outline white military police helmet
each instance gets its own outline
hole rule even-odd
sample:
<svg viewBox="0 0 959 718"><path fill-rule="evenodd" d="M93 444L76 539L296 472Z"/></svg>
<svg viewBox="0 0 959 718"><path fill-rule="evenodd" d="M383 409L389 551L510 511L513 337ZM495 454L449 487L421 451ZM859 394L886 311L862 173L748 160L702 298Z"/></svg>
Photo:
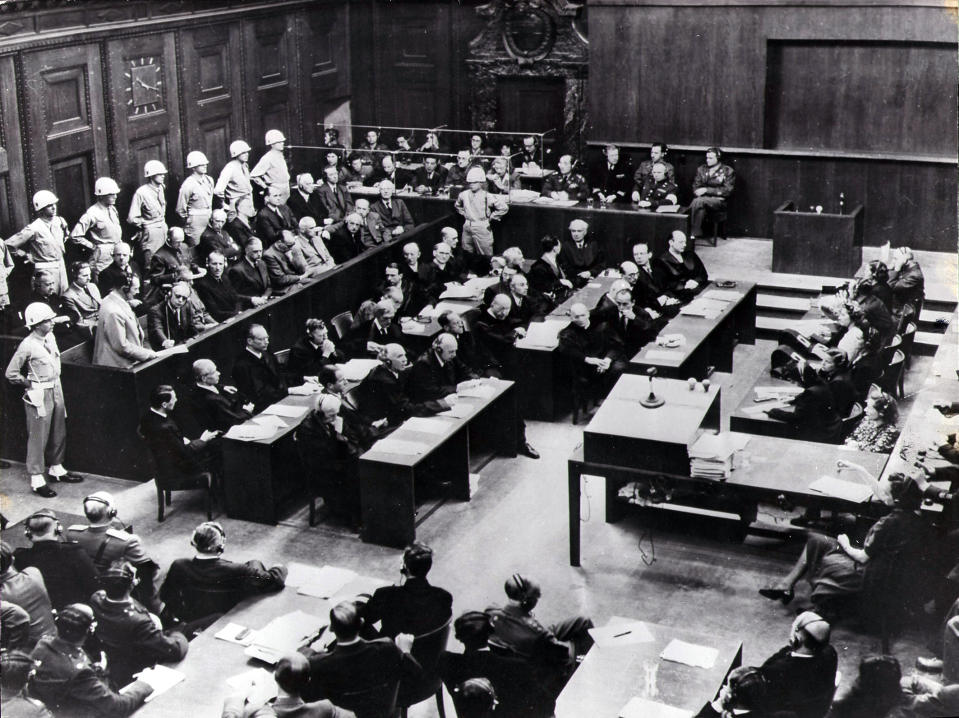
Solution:
<svg viewBox="0 0 959 718"><path fill-rule="evenodd" d="M53 204L58 204L58 197L52 192L48 190L39 190L34 194L32 199L34 210L39 211Z"/></svg>

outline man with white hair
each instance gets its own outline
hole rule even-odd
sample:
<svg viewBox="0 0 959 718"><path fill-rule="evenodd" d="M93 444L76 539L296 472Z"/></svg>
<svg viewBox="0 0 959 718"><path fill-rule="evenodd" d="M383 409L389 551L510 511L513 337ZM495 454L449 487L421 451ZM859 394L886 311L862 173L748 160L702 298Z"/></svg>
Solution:
<svg viewBox="0 0 959 718"><path fill-rule="evenodd" d="M221 384L221 375L215 363L209 359L197 359L192 366L194 383L188 387L184 393L183 402L187 410L180 412L182 419L180 423L186 436L190 437L199 436L205 431L217 431L226 432L233 426L244 422L251 418L254 405L249 402L245 403L235 387Z"/></svg>
<svg viewBox="0 0 959 718"><path fill-rule="evenodd" d="M150 343L155 350L166 349L185 342L198 334L196 322L193 309L189 302L191 288L186 282L176 281L168 291L166 299L149 310L147 316L147 326Z"/></svg>
<svg viewBox="0 0 959 718"><path fill-rule="evenodd" d="M386 344L393 343L402 344L406 338L398 324L394 322L396 307L390 299L381 299L374 307L372 322L368 325L360 325L346 337L343 343L345 351L352 357L367 357L380 354Z"/></svg>
<svg viewBox="0 0 959 718"><path fill-rule="evenodd" d="M449 262L451 271L458 277L458 281L464 281L468 278L470 271L480 275L480 264L486 265L483 273L488 272L488 258L477 257L475 253L467 253L462 246L458 231L453 227L447 226L440 229L440 239L450 247L451 255Z"/></svg>
<svg viewBox="0 0 959 718"><path fill-rule="evenodd" d="M329 215L318 194L315 190L316 186L313 176L309 173L302 173L296 176L296 187L291 192L286 204L293 214L294 218L298 221L306 217L310 217L320 224Z"/></svg>
<svg viewBox="0 0 959 718"><path fill-rule="evenodd" d="M422 264L419 273L421 281L425 288L430 303L434 304L439 301L440 295L445 291L447 282L457 282L461 279L455 272L450 263L452 256L452 250L449 245L442 241L434 245L432 262Z"/></svg>
<svg viewBox="0 0 959 718"><path fill-rule="evenodd" d="M280 237L282 231L295 231L297 224L292 212L285 202L285 194L281 186L270 186L266 191L263 208L256 215L256 236L262 240L267 249Z"/></svg>
<svg viewBox="0 0 959 718"><path fill-rule="evenodd" d="M219 252L230 264L235 262L241 257L241 249L234 239L224 229L227 222L227 212L220 208L212 211L208 227L203 230L199 238L199 244L196 252L197 260L202 263L206 262L208 256L213 252Z"/></svg>
<svg viewBox="0 0 959 718"><path fill-rule="evenodd" d="M324 230L317 226L316 220L308 215L299 220L298 230L294 237L295 246L301 252L308 267L315 270L324 271L334 267L337 262L323 239Z"/></svg>
<svg viewBox="0 0 959 718"><path fill-rule="evenodd" d="M457 358L458 342L454 335L446 332L441 332L434 339L430 348L414 362L410 372L408 388L410 397L413 401L441 400L455 394L457 386L460 382L478 378L477 374Z"/></svg>
<svg viewBox="0 0 959 718"><path fill-rule="evenodd" d="M384 232L397 236L413 229L415 225L413 218L403 200L394 197L395 187L391 181L383 180L379 185L380 197L371 206L370 211L371 215L376 215L379 219Z"/></svg>
<svg viewBox="0 0 959 718"><path fill-rule="evenodd" d="M597 243L589 240L587 236L589 228L588 223L580 219L574 219L569 226L569 239L562 240L562 246L559 259L577 287L582 287L605 268L606 264L605 250Z"/></svg>
<svg viewBox="0 0 959 718"><path fill-rule="evenodd" d="M264 252L263 260L267 267L274 295L279 295L287 292L297 284L302 284L310 280L317 272L317 268L312 269L308 266L303 253L297 245L295 233L283 229L281 234L271 246Z"/></svg>
<svg viewBox="0 0 959 718"><path fill-rule="evenodd" d="M651 175L646 178L640 192L640 199L637 205L641 208L654 210L663 205L678 205L678 188L675 182L668 179L666 165L662 162L655 162L652 167Z"/></svg>
<svg viewBox="0 0 959 718"><path fill-rule="evenodd" d="M373 369L356 390L358 400L359 410L371 424L385 417L389 426L397 426L412 416L428 416L447 410L455 400L455 395L434 399L415 401L411 399L408 389L410 364L404 347L397 343L387 343L380 353L381 364Z"/></svg>
<svg viewBox="0 0 959 718"><path fill-rule="evenodd" d="M357 212L352 212L345 217L345 222L340 227L329 233L328 248L334 260L339 264L343 263L357 256L366 250L368 240L364 242L364 233L368 234L369 232L362 217Z"/></svg>

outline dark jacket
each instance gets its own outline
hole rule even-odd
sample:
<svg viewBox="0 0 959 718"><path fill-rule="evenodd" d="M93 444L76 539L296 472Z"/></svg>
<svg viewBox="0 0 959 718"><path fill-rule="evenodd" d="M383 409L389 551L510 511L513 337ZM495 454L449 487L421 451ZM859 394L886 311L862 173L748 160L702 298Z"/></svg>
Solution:
<svg viewBox="0 0 959 718"><path fill-rule="evenodd" d="M456 392L457 385L461 382L476 376L470 369L455 357L441 366L435 351L431 348L415 361L409 371L409 376L407 385L411 400L415 402L423 402L431 400L440 400L451 394Z"/></svg>
<svg viewBox="0 0 959 718"><path fill-rule="evenodd" d="M386 417L391 426L398 425L411 416L428 416L450 408L444 402L433 400L413 401L410 397L408 389L409 371L395 375L383 365L374 368L355 391L360 412L370 422Z"/></svg>
<svg viewBox="0 0 959 718"><path fill-rule="evenodd" d="M208 470L211 452L208 442L197 439L184 444L184 434L173 418L161 416L149 408L142 416L139 427L139 432L149 446L156 465L158 476L162 479L172 479L192 477Z"/></svg>
<svg viewBox="0 0 959 718"><path fill-rule="evenodd" d="M658 298L664 295L668 297L677 298L662 282L663 277L657 274L655 267L651 261L650 266L651 272L646 271L644 267L639 268L636 282L632 289L632 294L637 308L647 308L662 314L676 313L679 307L674 304L675 310L671 310L667 307L659 304Z"/></svg>
<svg viewBox="0 0 959 718"><path fill-rule="evenodd" d="M425 168L420 168L415 171L412 183L414 187L426 186L432 194L436 194L437 190L446 184L448 174L446 169L442 165L438 165L432 176L428 176Z"/></svg>
<svg viewBox="0 0 959 718"><path fill-rule="evenodd" d="M684 299L689 299L704 287L708 281L708 273L702 261L694 251L687 249L681 262L668 251L655 258L652 264L654 273L657 283L675 295ZM697 280L699 286L694 290L685 290L685 283L689 280Z"/></svg>
<svg viewBox="0 0 959 718"><path fill-rule="evenodd" d="M190 621L217 613L227 612L243 599L253 595L281 590L285 584L287 569L282 566L274 566L268 569L259 561L253 560L242 563L237 563L221 558L211 559L178 559L174 560L160 589L160 596L171 613L181 620Z"/></svg>
<svg viewBox="0 0 959 718"><path fill-rule="evenodd" d="M241 248L245 248L247 244L252 237L256 236L253 227L237 217L224 224L224 229L234 240Z"/></svg>
<svg viewBox="0 0 959 718"><path fill-rule="evenodd" d="M388 637L369 641L363 640L344 646L338 645L330 651L309 656L310 670L310 681L302 696L306 701L327 697L336 705L346 708L353 707L348 697L344 700L344 694L352 694L384 683L399 682L404 679L415 680L421 676L422 669L413 657L403 652Z"/></svg>
<svg viewBox="0 0 959 718"><path fill-rule="evenodd" d="M597 164L590 173L589 182L592 189L592 194L617 195L617 201L629 200L628 196L632 185L633 170L627 158L621 156L616 164L610 169L608 161L604 158L601 164Z"/></svg>
<svg viewBox="0 0 959 718"><path fill-rule="evenodd" d="M477 320L473 328L477 340L477 344L484 348L502 370L507 378L511 378L515 371L515 343L517 336L514 325L508 316L504 319L498 319L492 316L489 312L485 310Z"/></svg>
<svg viewBox="0 0 959 718"><path fill-rule="evenodd" d="M221 322L252 306L251 297L239 294L234 286L229 274L225 272L218 281L209 273L194 282L194 289L214 320Z"/></svg>
<svg viewBox="0 0 959 718"><path fill-rule="evenodd" d="M798 718L822 718L829 709L835 688L835 677L837 665L837 653L831 645L827 645L814 657L795 657L791 655L792 649L788 646L782 648L765 661L759 669L767 683L767 701L781 711L794 711Z"/></svg>
<svg viewBox="0 0 959 718"><path fill-rule="evenodd" d="M255 221L256 235L263 243L265 249L271 246L281 234L282 230L297 231L297 221L287 205L281 205L275 208L265 205L258 213Z"/></svg>
<svg viewBox="0 0 959 718"><path fill-rule="evenodd" d="M223 255L229 264L237 261L241 255L241 250L238 243L223 229L217 231L208 226L201 235L199 242L197 254L199 260L204 263L210 254L215 251Z"/></svg>
<svg viewBox="0 0 959 718"><path fill-rule="evenodd" d="M323 224L323 220L327 218L328 212L317 192L316 189L308 195L308 199L304 199L298 188L292 188L286 204L297 222L304 217L308 216L313 218L319 226Z"/></svg>
<svg viewBox="0 0 959 718"><path fill-rule="evenodd" d="M237 293L245 298L267 296L271 288L271 284L268 269L262 259L257 261L255 267L245 258L239 261L228 270L230 280Z"/></svg>
<svg viewBox="0 0 959 718"><path fill-rule="evenodd" d="M392 638L401 633L407 633L416 636L428 633L444 625L452 617L452 595L444 589L432 585L424 578L409 577L402 586L387 586L379 588L375 591L366 606L366 619L368 623L382 622L380 634Z"/></svg>
<svg viewBox="0 0 959 718"><path fill-rule="evenodd" d="M325 182L314 190L314 195L318 196L320 201L326 212L326 216L332 219L336 222L342 221L346 215L353 211L354 204L349 194L342 183L337 183L335 188Z"/></svg>
<svg viewBox="0 0 959 718"><path fill-rule="evenodd" d="M415 225L413 218L405 203L400 199L394 196L390 201L391 205L388 209L383 199L381 198L372 203L370 209L370 215L378 215L383 231L390 232L398 226L402 227L404 232L412 230Z"/></svg>
<svg viewBox="0 0 959 718"><path fill-rule="evenodd" d="M268 349L258 358L247 350L241 351L233 365L232 374L234 384L243 397L255 404L255 412L259 412L263 409L288 395L288 385L273 354Z"/></svg>
<svg viewBox="0 0 959 718"><path fill-rule="evenodd" d="M345 223L330 233L330 237L326 244L328 250L337 264L341 264L357 256L375 243L370 238L364 241L364 232L369 235L369 231L364 224L358 228L355 234L351 234Z"/></svg>
<svg viewBox="0 0 959 718"><path fill-rule="evenodd" d="M495 376L500 377L502 368L499 363L488 350L485 346L478 342L474 332L467 330L456 336L458 345L457 358L473 372L479 376Z"/></svg>
<svg viewBox="0 0 959 718"><path fill-rule="evenodd" d="M54 541L39 541L28 547L17 548L14 552L15 565L21 570L32 565L39 570L43 578L51 604L54 609L59 609L73 603L88 603L92 594L99 588L96 569L90 557L77 542L58 540Z"/></svg>
<svg viewBox="0 0 959 718"><path fill-rule="evenodd" d="M350 357L369 357L371 353L367 352L367 343L371 341L384 345L390 343L406 344L407 339L398 323L393 321L383 330L375 320L366 324L362 324L349 331L343 342L343 349Z"/></svg>
<svg viewBox="0 0 959 718"><path fill-rule="evenodd" d="M227 431L230 427L242 423L251 418L251 414L243 409L244 397L234 394L229 394L219 385L219 393L199 387L195 382L183 391L182 403L186 411L177 414L179 424L187 436L199 436L205 430ZM179 410L179 405L175 411Z"/></svg>
<svg viewBox="0 0 959 718"><path fill-rule="evenodd" d="M457 698L453 693L454 687L471 678L486 678L492 683L499 704L496 712L512 718L545 718L553 715L554 700L536 678L529 662L518 658L505 656L488 650L461 653L445 652L441 659L439 672L455 703Z"/></svg>
<svg viewBox="0 0 959 718"><path fill-rule="evenodd" d="M559 261L563 263L564 271L570 276L572 281L580 286L586 284L584 280L574 276L582 272L589 272L591 276L595 276L606 267L605 251L598 243L587 238L582 247L578 249L573 239L564 239L561 244L561 249Z"/></svg>
<svg viewBox="0 0 959 718"><path fill-rule="evenodd" d="M323 356L322 347L315 347L307 337L301 337L291 345L285 369L286 374L291 384L301 384L306 376L317 376L321 368L329 365L342 363L346 360L342 352L336 349L327 357Z"/></svg>
<svg viewBox="0 0 959 718"><path fill-rule="evenodd" d="M620 342L608 330L604 324L596 324L592 323L585 329L571 323L559 332L558 339L558 352L562 355L567 357L578 367L586 369L593 369L593 367L585 367L584 360L589 357L596 358L623 359L624 349Z"/></svg>
<svg viewBox="0 0 959 718"><path fill-rule="evenodd" d="M552 265L539 257L531 266L527 275L528 281L531 288L542 294L551 294L558 295L565 294L567 288L560 283L560 279L569 279L562 264L558 262L555 271Z"/></svg>
<svg viewBox="0 0 959 718"><path fill-rule="evenodd" d="M194 312L191 304L187 302L177 310L171 307L168 301L164 301L148 309L147 315L147 331L150 343L157 350L163 348L163 341L172 340L177 344L181 344L198 334L196 327Z"/></svg>

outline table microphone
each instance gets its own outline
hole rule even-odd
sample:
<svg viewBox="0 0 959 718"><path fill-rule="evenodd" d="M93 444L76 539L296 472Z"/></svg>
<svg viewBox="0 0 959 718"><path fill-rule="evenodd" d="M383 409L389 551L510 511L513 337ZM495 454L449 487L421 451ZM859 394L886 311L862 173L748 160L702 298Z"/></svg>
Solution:
<svg viewBox="0 0 959 718"><path fill-rule="evenodd" d="M663 405L665 401L662 397L658 397L655 393L653 387L653 378L657 375L657 370L655 367L651 367L647 370L647 374L649 382L649 392L648 396L640 400L640 404L647 408L657 408Z"/></svg>

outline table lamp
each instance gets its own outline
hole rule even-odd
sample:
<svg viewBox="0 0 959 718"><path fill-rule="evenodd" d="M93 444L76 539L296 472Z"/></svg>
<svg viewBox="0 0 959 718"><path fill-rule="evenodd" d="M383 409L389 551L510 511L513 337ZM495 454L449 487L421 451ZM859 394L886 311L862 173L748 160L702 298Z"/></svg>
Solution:
<svg viewBox="0 0 959 718"><path fill-rule="evenodd" d="M655 393L653 387L653 379L656 375L657 371L655 367L651 367L647 370L647 374L649 381L649 393L645 398L641 399L639 403L646 408L657 408L663 405L665 401L662 397L658 397Z"/></svg>

